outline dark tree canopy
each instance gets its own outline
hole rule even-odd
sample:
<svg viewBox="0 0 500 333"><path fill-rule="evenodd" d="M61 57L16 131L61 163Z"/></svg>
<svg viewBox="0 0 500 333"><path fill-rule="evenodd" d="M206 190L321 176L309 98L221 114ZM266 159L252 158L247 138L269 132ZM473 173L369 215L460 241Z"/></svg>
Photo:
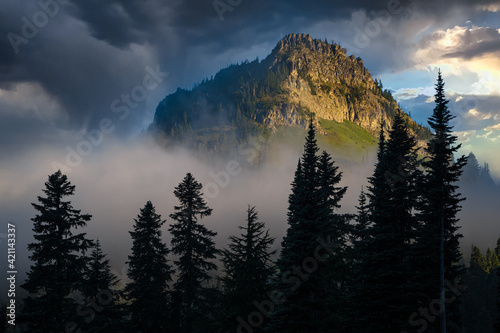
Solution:
<svg viewBox="0 0 500 333"><path fill-rule="evenodd" d="M453 129L449 122L456 117L448 109L448 102L444 93L444 82L440 72L436 83L435 106L433 113L428 122L433 132L432 136L425 149L428 156L423 162L425 173L419 180L419 190L420 196L417 206L419 223L416 233L417 254L420 264L415 270L421 273L415 277L420 282L415 286L417 293L421 296L417 305L425 306L433 300L442 298L441 291L446 280L452 283L459 282L464 269L460 262L462 258L459 246L459 241L462 236L459 232L458 219L457 215L461 208L460 203L463 199L456 184L459 180L466 162L466 157L462 156L456 159L454 155L462 145L456 143L457 137L453 135ZM443 305L443 310L440 315L440 319L428 324L430 329L437 329L440 323L446 321L447 330L458 330L461 325L460 312L460 298L451 303Z"/></svg>
<svg viewBox="0 0 500 333"><path fill-rule="evenodd" d="M167 260L169 250L161 238L161 227L166 221L161 219L152 203L148 201L135 220L134 230L129 232L133 240L132 253L128 258L129 269L128 274L130 281L124 288L124 294L129 303L130 320L129 327L133 332L140 331L144 333L149 332L166 332L170 324L166 317L168 313L167 305L169 300L168 293L168 284L171 280L172 270Z"/></svg>
<svg viewBox="0 0 500 333"><path fill-rule="evenodd" d="M120 308L119 301L119 292L115 289L119 281L111 271L109 260L103 252L101 246L100 241L97 239L94 247L90 256L89 261L84 273L85 281L82 286L81 291L85 298L84 303L78 307L78 312L81 316L82 323L81 328L88 333L101 333L113 331L124 331L124 326L122 323L123 315Z"/></svg>
<svg viewBox="0 0 500 333"><path fill-rule="evenodd" d="M316 141L313 120L311 119L308 130L303 154L298 163L292 186L292 192L289 197L288 216L288 228L282 243L282 249L277 264L279 271L275 288L284 295L285 302L276 307L268 327L270 332L307 332L326 331L335 319L333 305L340 293L338 289L341 272L333 271L342 259L348 221L346 217L334 213L347 188L338 186L341 176L330 155L325 152L318 156L319 149ZM311 259L321 242L334 244L328 248L332 256L321 257L321 262L317 259Z"/></svg>
<svg viewBox="0 0 500 333"><path fill-rule="evenodd" d="M265 230L265 223L260 221L255 207L248 206L246 221L246 225L238 227L243 233L239 236L230 236L230 242L227 249L222 250L222 261L224 265L225 276L222 277L224 296L223 312L225 320L221 328L222 331L236 331L239 324L236 318L241 317L244 321L255 309L254 301L260 302L269 298L268 293L270 288L269 279L274 271L271 262L271 256L275 253L269 249L275 240L269 234L269 230ZM264 321L260 327L254 328L254 332L263 332Z"/></svg>
<svg viewBox="0 0 500 333"><path fill-rule="evenodd" d="M354 269L351 304L355 304L353 312L355 314L352 325L354 330L367 332L392 331L405 328L407 324L411 299L411 288L409 284L414 274L411 267L411 243L416 221L412 213L417 196L415 185L416 179L419 174L417 158L416 140L410 134L401 114L397 113L394 118L393 124L386 141L382 128L380 134L378 158L373 175L369 179L369 185L366 195L369 199L368 205L364 193L360 198L360 212L358 216L362 222L354 229L357 234L355 244L353 269Z"/></svg>
<svg viewBox="0 0 500 333"><path fill-rule="evenodd" d="M218 268L212 261L218 253L213 239L217 234L207 229L204 225L200 224L198 219L211 215L212 209L208 207L202 196L202 185L196 181L192 174L188 173L174 191L175 196L179 201L179 205L175 207L175 212L169 216L176 222L171 224L169 230L172 235L172 252L179 257L174 262L177 267L178 278L174 285L174 291L177 302L175 306L179 309L179 332L199 332L203 327L204 322L202 310L206 304L204 284L211 279L210 273Z"/></svg>
<svg viewBox="0 0 500 333"><path fill-rule="evenodd" d="M85 252L94 244L86 238L86 234L75 232L79 228L84 228L92 216L88 214L81 214L80 210L74 209L70 201L64 201L65 197L73 195L76 189L61 172L58 171L49 176L43 191L46 197L38 196L38 204L32 204L38 214L32 219L35 242L28 244L28 250L32 252L29 258L33 262L28 273L28 277L22 288L28 291L31 295L24 301L23 315L22 319L27 325L29 332L58 332L63 330L66 324L76 319L76 302L70 297L70 293L78 290L84 282L83 277L87 262Z"/></svg>

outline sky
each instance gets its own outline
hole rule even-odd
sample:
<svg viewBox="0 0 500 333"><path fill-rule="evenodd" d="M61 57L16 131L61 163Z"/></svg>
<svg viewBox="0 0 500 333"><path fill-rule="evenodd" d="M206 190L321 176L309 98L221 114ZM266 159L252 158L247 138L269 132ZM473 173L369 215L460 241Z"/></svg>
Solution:
<svg viewBox="0 0 500 333"><path fill-rule="evenodd" d="M92 197L88 200L76 199L92 214L93 204L101 204L97 211L104 210L101 194L105 193L112 209L119 210L123 202L128 192L145 184L159 187L149 196L163 201L159 188L172 189L187 169L195 169L206 183L214 179L188 156L181 155L163 160L153 159L161 152L145 153L134 144L136 140L152 121L156 107L163 98L178 88L190 88L228 65L267 56L282 37L289 33L303 33L340 44L347 52L361 58L373 77L379 78L417 122L425 124L432 112L434 88L438 70L442 72L450 108L457 117L453 123L464 154L474 151L480 163L487 162L497 183L500 178L500 6L498 1L393 0L383 1L353 0L349 1L245 0L133 0L85 1L55 0L25 1L3 0L0 5L0 216L2 221L26 221L35 214L29 203L34 202L47 176L58 166L65 167L76 185ZM131 199L119 216L129 228L141 205ZM96 217L102 225L119 223L104 213ZM160 178L163 172L172 179L159 181L143 177L144 172ZM278 193L284 209L288 191ZM121 183L118 193L108 189ZM223 164L210 175L226 170ZM255 193L254 201L267 204ZM161 211L165 217L171 212L166 208ZM174 198L164 199L172 207ZM262 182L262 189L274 190ZM272 218L272 214L263 212L264 217ZM20 236L25 244L29 236ZM291 179L285 178L287 187Z"/></svg>
<svg viewBox="0 0 500 333"><path fill-rule="evenodd" d="M442 71L452 112L457 115L455 129L463 145L464 155L474 150L480 162L488 161L495 177L500 179L500 154L496 154L500 141L500 2L486 0L440 1L397 0L379 1L284 1L211 0L165 1L154 0L86 1L57 0L23 1L3 0L0 16L0 161L26 155L43 148L74 146L84 138L84 134L100 128L102 121L109 126L106 138L131 139L150 125L156 106L165 96L180 87L189 88L231 64L265 57L282 37L289 33L308 33L315 37L338 43L356 56L360 56L373 76L382 80L385 88L392 89L397 100L420 123L425 123L433 108L432 96L438 68Z"/></svg>

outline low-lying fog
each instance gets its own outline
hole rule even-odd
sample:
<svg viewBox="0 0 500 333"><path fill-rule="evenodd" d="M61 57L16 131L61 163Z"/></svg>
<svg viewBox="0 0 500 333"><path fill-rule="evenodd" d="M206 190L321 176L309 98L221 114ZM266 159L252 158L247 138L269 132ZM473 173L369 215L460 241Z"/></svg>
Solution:
<svg viewBox="0 0 500 333"><path fill-rule="evenodd" d="M129 144L108 141L101 147L79 161L71 158L71 168L64 170L72 184L76 186L75 195L68 198L75 208L92 215L92 219L84 230L89 238L100 239L104 252L108 254L115 272L122 280L126 279L126 263L132 244L129 233L140 210L148 200L152 201L158 213L167 221L163 228L164 241L170 246L170 235L167 230L172 221L169 217L177 201L173 194L174 189L189 171L204 185L204 193L213 211L212 215L201 220L208 228L217 232L216 241L220 248L225 246L229 235L239 233L238 226L244 223L247 205L256 205L261 220L265 221L272 235L277 238L275 248L279 247L286 228L287 201L293 176L302 147L274 147L273 163L265 163L256 168L248 168L245 160L251 159L260 148L249 146L241 147L238 159L222 158L214 162L207 162L182 149L167 151L146 139ZM42 190L49 174L54 172L53 165L67 165L67 150L49 148L34 150L30 153L10 161L3 161L0 173L0 219L5 222L4 230L0 230L1 252L6 254L6 222L16 224L18 285L22 283L29 266L27 244L33 241L31 219L37 213L30 203L37 202L37 196L43 195ZM489 192L464 193L470 198L463 205L462 222L462 247L467 258L472 242L484 250L488 247L494 247L500 234L500 216L499 193L497 188L495 197ZM342 212L354 212L361 187L367 184L366 178L373 172L373 154L369 154L363 163L358 164L336 159L343 174L342 185L349 186L348 191L342 202ZM2 260L0 267L6 272L6 260ZM3 282L1 293L5 295Z"/></svg>

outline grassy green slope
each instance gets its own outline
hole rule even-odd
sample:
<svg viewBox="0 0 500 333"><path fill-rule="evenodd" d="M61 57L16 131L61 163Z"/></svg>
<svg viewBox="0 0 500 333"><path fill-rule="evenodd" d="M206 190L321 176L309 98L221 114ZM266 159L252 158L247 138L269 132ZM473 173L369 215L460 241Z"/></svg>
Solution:
<svg viewBox="0 0 500 333"><path fill-rule="evenodd" d="M366 156L367 152L375 150L378 142L377 138L373 137L370 133L360 126L347 120L340 122L331 121L320 118L317 138L320 148L324 149L333 154L335 159L340 158L348 161L359 162ZM299 149L303 146L306 133L305 128L293 127L285 127L277 128L277 131L270 135L270 139L268 147L272 149L268 153L268 158L272 159L279 154L279 150L282 145L286 145L294 149ZM273 147L278 150L272 150Z"/></svg>
<svg viewBox="0 0 500 333"><path fill-rule="evenodd" d="M356 157L375 147L376 147L378 140L371 135L370 133L360 126L350 121L346 120L342 122L331 121L331 120L320 119L319 122L322 130L326 131L326 135L318 135L318 141L330 148L337 153L351 158Z"/></svg>

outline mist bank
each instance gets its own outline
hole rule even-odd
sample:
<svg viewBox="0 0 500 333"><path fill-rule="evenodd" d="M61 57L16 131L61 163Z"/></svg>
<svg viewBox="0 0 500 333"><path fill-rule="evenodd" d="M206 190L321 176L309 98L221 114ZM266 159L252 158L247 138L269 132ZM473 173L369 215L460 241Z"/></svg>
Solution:
<svg viewBox="0 0 500 333"><path fill-rule="evenodd" d="M238 226L243 225L248 205L256 206L260 220L264 221L272 236L278 238L273 247L279 250L282 238L287 228L287 202L297 162L302 152L303 136L293 142L277 141L270 142L257 137L238 147L234 154L223 156L197 154L180 147L165 150L147 137L128 142L108 140L92 153L82 157L81 162L65 172L72 184L76 186L75 195L69 198L75 208L92 215L92 219L84 230L89 238L101 240L103 251L108 255L115 273L121 280L126 280L126 263L132 244L129 231L133 230L134 219L147 201L151 200L157 211L167 222L162 229L164 241L169 245L171 239L168 229L171 222L169 216L178 202L172 192L188 171L203 185L204 196L214 213L201 221L210 229L218 233L215 240L219 248L225 247L229 235L240 233ZM17 281L23 281L30 265L28 258L27 244L33 242L32 220L36 213L30 203L37 203L37 196L44 196L42 190L49 174L54 172L54 161L65 161L68 152L65 148L38 147L23 155L0 163L0 216L5 226L5 231L0 232L1 250L6 252L6 223L14 223L17 229L16 258L19 273ZM494 247L500 234L499 207L500 192L497 187L487 190L470 186L460 190L467 199L462 205L461 219L462 249L467 259L472 243L482 248ZM348 190L341 204L340 212L354 213L360 191L368 185L367 178L372 174L375 161L375 150L370 150L361 154L358 159L348 158L340 152L332 151L332 156L343 175L340 186L348 186ZM2 284L3 296L6 284Z"/></svg>

